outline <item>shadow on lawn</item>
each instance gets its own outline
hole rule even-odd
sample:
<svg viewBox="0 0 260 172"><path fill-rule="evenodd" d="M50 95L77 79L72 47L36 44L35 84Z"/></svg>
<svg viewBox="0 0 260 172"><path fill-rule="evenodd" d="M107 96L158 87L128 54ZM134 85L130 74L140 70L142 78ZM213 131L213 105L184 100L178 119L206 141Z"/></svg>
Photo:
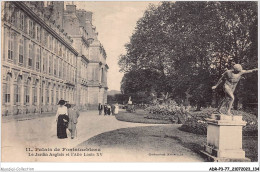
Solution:
<svg viewBox="0 0 260 172"><path fill-rule="evenodd" d="M202 149L202 145L206 140L205 136L198 136L194 134L181 131L177 128L181 125L165 125L163 126L148 126L144 127L124 128L108 132L102 133L89 139L78 145L78 147L85 147L87 146L100 147L103 149L107 148L124 149L130 151L139 151L163 153L173 153L179 155L194 157L203 160L201 156L197 152Z"/></svg>
<svg viewBox="0 0 260 172"><path fill-rule="evenodd" d="M159 153L172 153L185 156L196 157L202 159L200 152L203 148L203 146L206 142L206 136L202 135L198 135L191 133L185 132L178 129L181 125L172 124L174 125L151 126L139 127L127 128L123 128L99 134L85 141L78 145L78 147L84 147L89 146L100 147L103 149L107 148L122 149L136 152L141 151ZM250 158L253 162L257 161L258 153L257 149L258 145L257 137L243 137L243 148L246 153L246 157Z"/></svg>
<svg viewBox="0 0 260 172"><path fill-rule="evenodd" d="M203 148L203 146L197 143L185 142L182 141L179 137L173 136L167 136L167 137L177 140L179 143L180 144L185 147L199 154L200 154L200 150L204 149Z"/></svg>

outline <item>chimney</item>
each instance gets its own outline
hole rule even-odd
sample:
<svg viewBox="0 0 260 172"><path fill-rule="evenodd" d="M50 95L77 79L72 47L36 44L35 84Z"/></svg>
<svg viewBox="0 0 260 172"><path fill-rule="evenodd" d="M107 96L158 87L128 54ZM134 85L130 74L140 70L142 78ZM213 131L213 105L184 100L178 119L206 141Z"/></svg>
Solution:
<svg viewBox="0 0 260 172"><path fill-rule="evenodd" d="M76 5L66 5L66 11L69 13L76 13Z"/></svg>

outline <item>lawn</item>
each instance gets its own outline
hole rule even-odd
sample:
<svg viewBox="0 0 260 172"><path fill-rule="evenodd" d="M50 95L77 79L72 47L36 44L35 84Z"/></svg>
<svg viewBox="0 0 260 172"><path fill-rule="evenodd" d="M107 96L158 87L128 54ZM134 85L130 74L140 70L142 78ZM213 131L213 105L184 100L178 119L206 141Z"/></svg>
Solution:
<svg viewBox="0 0 260 172"><path fill-rule="evenodd" d="M203 148L203 146L206 142L206 136L202 135L199 135L179 130L180 124L174 124L172 125L167 125L151 126L128 128L124 128L108 132L103 133L93 137L86 141L80 144L79 147L100 147L103 149L111 149L117 150L122 149L126 150L130 152L142 152L147 153L151 152L166 153L175 154L178 158L185 157L190 157L204 161L201 156L200 152ZM258 144L257 137L243 137L243 148L246 153L246 157L250 158L252 161L256 162L258 157Z"/></svg>
<svg viewBox="0 0 260 172"><path fill-rule="evenodd" d="M179 127L183 129L189 123L185 123L182 127L179 124L178 130L175 130L174 133L170 133L171 129L167 128L167 127L163 129L164 133L164 138L175 138L181 140L181 143L189 147L192 151L197 152L202 149L202 143L206 143L206 137L205 133L206 127L203 123L199 125L204 125L200 127L194 127L197 129L201 129L201 135L195 134L199 131L192 129L194 131L187 130L188 132L183 131L179 131ZM158 118L157 114L146 113L148 112L143 110L139 110L135 113L121 112L116 115L116 119L122 121L138 123L161 124L171 124L174 122L167 118ZM255 127L251 128L246 127L243 132L244 136L243 137L243 149L246 153L246 157L250 158L253 161L257 161L258 157L258 143L257 130L255 133ZM245 112L239 111L233 111L234 115L243 114L243 119L251 123L252 120L257 122L257 118L255 116ZM213 109L204 109L203 111L195 112L191 112L192 116L196 116L196 118L203 118L209 114ZM155 126L153 129L156 134L161 126ZM253 133L249 135L245 133L251 133L251 129ZM127 137L131 137L126 133ZM144 131L138 131L142 133ZM195 132L193 134L189 132ZM88 140L91 142L92 144L92 140ZM115 138L114 142L117 139ZM121 145L124 146L126 145Z"/></svg>

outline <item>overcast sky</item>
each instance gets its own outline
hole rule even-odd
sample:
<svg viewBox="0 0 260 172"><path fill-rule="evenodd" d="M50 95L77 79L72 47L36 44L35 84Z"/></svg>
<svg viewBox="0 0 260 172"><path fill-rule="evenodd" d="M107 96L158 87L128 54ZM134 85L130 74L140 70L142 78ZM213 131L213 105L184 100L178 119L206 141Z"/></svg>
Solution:
<svg viewBox="0 0 260 172"><path fill-rule="evenodd" d="M148 7L150 3L157 4L159 3L154 1L152 2L145 1L133 2L135 1L129 2L116 1L112 2L98 2L100 1L93 2L87 1L75 2L74 0L74 4L77 5L77 9L82 9L93 12L93 23L96 27L97 32L99 33L98 38L101 42L106 50L107 56L107 63L109 67L108 78L107 78L109 90L120 90L120 82L124 74L119 72L118 59L120 54L124 54L125 50L124 45L128 43L136 25L137 20L142 17L144 12ZM69 0L65 3L71 3Z"/></svg>

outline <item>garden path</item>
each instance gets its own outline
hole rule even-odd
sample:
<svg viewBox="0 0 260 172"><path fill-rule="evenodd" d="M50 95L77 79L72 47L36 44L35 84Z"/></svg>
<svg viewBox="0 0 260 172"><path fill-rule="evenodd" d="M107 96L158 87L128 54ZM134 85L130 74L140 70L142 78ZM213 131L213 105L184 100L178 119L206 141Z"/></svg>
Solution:
<svg viewBox="0 0 260 172"><path fill-rule="evenodd" d="M171 132L178 132L176 127L171 127L174 125L160 124L147 124L123 122L116 120L114 116L99 116L97 111L90 111L86 112L82 112L79 117L77 138L72 140L70 138L61 140L57 139L56 134L56 130L55 117L53 116L19 121L15 120L3 123L2 124L2 161L105 161L116 159L117 161L142 160L145 156L145 160L154 161L203 161L203 159L187 148L177 138L173 137L163 138L167 136L160 131L154 136L150 137L153 132L153 129L149 131L150 135L146 135L147 127L143 133L140 127L145 127L167 126L173 129ZM72 148L82 143L81 146L86 141L97 135L108 132L112 132L118 129L124 130L125 140L129 139L129 143L127 147L121 147L115 148L103 146L102 150L105 156L101 159L93 158L84 159L80 158L62 157L57 157L53 159L53 157L32 157L28 156L28 152L25 151L26 148ZM132 149L128 149L135 137L132 136L137 132L141 133L136 141L137 145L136 146L148 144L147 148L158 148L156 149L152 149L144 154L137 154L133 153ZM155 150L159 150L159 153L172 153L174 154L167 157L154 155L149 156L149 154L156 154ZM163 147L167 147L174 150L173 152L166 152ZM153 137L159 138L160 142L153 142ZM170 143L163 141L171 139ZM137 128L133 133L132 129ZM179 154L178 150L183 150ZM111 136L110 138L115 138L115 136ZM113 140L120 142L120 137L119 140ZM110 159L113 154L114 158ZM16 156L9 156L11 155L18 155ZM161 133L161 136L157 135ZM164 144L161 147L160 144ZM135 145L132 145L134 149ZM132 157L130 159L126 157Z"/></svg>

